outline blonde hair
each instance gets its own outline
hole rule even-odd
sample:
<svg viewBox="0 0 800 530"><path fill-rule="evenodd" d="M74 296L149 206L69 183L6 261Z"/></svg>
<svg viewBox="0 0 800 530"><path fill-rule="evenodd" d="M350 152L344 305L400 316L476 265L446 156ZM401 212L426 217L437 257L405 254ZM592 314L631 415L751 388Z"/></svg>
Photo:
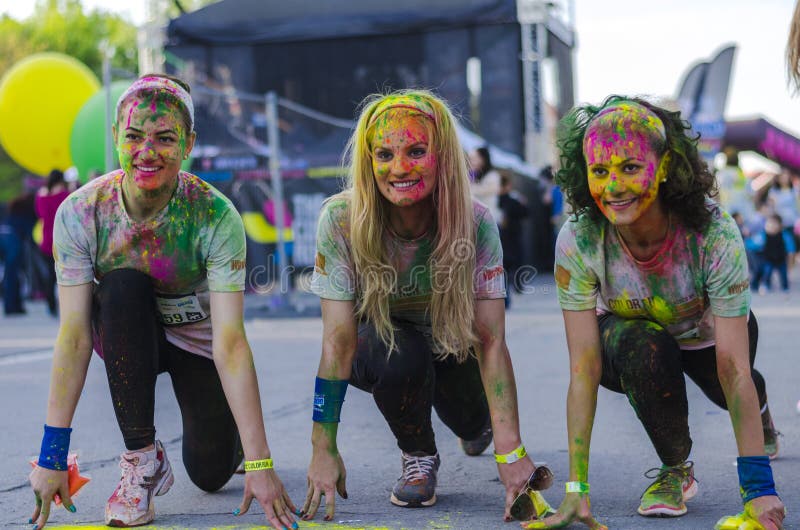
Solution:
<svg viewBox="0 0 800 530"><path fill-rule="evenodd" d="M798 2L795 7L791 21L789 35L786 48L786 52L787 68L789 80L792 90L795 94L800 92L800 2Z"/></svg>
<svg viewBox="0 0 800 530"><path fill-rule="evenodd" d="M331 199L344 198L349 203L350 239L358 294L356 309L357 318L369 321L391 353L396 345L389 307L389 296L396 288L396 270L388 258L384 242L388 219L387 202L379 192L372 169L371 141L377 115L385 111L409 112L419 117L431 134L430 148L436 155L438 172L433 198L436 213L431 255L428 262L431 272L432 300L429 308L434 342L442 357L454 355L461 362L468 357L477 340L473 327L474 315L473 277L475 268L475 227L466 156L457 137L454 118L446 103L430 92L418 89L371 95L362 102L360 115L355 129L348 143L344 160L347 167L347 183L344 191ZM390 98L412 103L415 109L406 104L391 105ZM441 288L441 283L446 283L448 288Z"/></svg>

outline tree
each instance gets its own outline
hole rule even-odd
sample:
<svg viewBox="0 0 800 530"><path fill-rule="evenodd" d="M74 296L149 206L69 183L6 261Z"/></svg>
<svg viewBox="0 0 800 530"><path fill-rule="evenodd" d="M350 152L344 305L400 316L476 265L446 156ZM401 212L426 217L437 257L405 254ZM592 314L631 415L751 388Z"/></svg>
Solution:
<svg viewBox="0 0 800 530"><path fill-rule="evenodd" d="M107 40L116 51L111 59L112 67L135 73L137 69L137 29L132 23L118 15L98 10L85 12L80 0L37 0L35 11L31 17L21 21L15 20L6 15L0 19L0 76L19 59L34 53L46 51L62 52L83 62L100 77L102 66L102 56L99 48L101 41Z"/></svg>
<svg viewBox="0 0 800 530"><path fill-rule="evenodd" d="M62 52L84 62L98 77L102 79L102 57L100 49L101 42L106 41L114 52L111 58L111 67L116 71L129 72L133 78L138 72L137 28L132 22L117 14L97 9L87 11L80 0L37 0L33 16L23 20L16 20L7 15L0 16L0 78L19 60L34 53L48 51ZM0 146L0 202L5 202L21 192L24 170L12 161ZM161 0L152 4L155 19L165 21L180 15L182 9L189 12L219 0Z"/></svg>
<svg viewBox="0 0 800 530"><path fill-rule="evenodd" d="M85 12L80 0L37 0L34 15L24 20L15 20L6 15L0 18L0 77L19 60L34 53L48 51L62 52L82 61L101 78L102 60L99 43L105 39L115 50L111 63L113 68L130 72L134 76L137 71L137 29L133 24L118 15L96 10ZM22 188L22 181L25 171L14 163L0 147L0 202L4 202L19 194Z"/></svg>

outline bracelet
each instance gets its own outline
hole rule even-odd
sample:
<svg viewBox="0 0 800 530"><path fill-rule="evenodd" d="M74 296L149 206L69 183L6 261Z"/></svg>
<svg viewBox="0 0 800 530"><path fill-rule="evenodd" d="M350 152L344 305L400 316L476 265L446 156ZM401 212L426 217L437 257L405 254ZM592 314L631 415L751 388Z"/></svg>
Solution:
<svg viewBox="0 0 800 530"><path fill-rule="evenodd" d="M270 458L266 459L247 461L244 462L244 468L245 472L272 469L273 467L273 460Z"/></svg>
<svg viewBox="0 0 800 530"><path fill-rule="evenodd" d="M312 420L316 422L325 423L336 423L340 422L340 414L342 405L349 381L339 380L328 380L317 377L315 381L315 391L314 396Z"/></svg>
<svg viewBox="0 0 800 530"><path fill-rule="evenodd" d="M527 455L524 445L520 444L518 447L509 453L505 454L500 454L494 453L495 461L502 464L510 464L515 462L521 459Z"/></svg>
<svg viewBox="0 0 800 530"><path fill-rule="evenodd" d="M748 456L737 458L737 468L740 486L740 493L744 504L755 498L770 495L777 495L774 482L771 468L768 456Z"/></svg>
<svg viewBox="0 0 800 530"><path fill-rule="evenodd" d="M44 468L59 471L66 471L68 468L67 458L69 449L71 428L65 428L53 427L44 424L44 433L37 465Z"/></svg>
<svg viewBox="0 0 800 530"><path fill-rule="evenodd" d="M589 483L580 481L569 481L571 482L566 482L565 487L566 493L589 493L590 489Z"/></svg>

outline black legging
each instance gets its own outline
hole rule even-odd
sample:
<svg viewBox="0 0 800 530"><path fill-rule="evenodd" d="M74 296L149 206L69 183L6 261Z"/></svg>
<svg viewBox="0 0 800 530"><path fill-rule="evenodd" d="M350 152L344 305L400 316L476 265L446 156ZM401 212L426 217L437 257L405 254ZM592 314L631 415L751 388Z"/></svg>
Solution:
<svg viewBox="0 0 800 530"><path fill-rule="evenodd" d="M46 269L45 276L43 279L43 288L50 314L54 316L58 315L58 309L55 291L57 279L56 278L54 258L52 254L41 253L46 263Z"/></svg>
<svg viewBox="0 0 800 530"><path fill-rule="evenodd" d="M662 326L650 321L638 319L625 319L607 313L598 318L601 337L603 370L601 385L613 391L626 394L652 442L659 457L666 466L674 466L687 460L692 445L688 423L688 408L684 372L696 383L708 398L723 409L727 409L726 399L717 374L716 351L714 346L699 350L681 350L677 341ZM767 403L764 377L753 367L758 337L758 325L755 317L751 311L748 322L749 346L751 371L761 408Z"/></svg>
<svg viewBox="0 0 800 530"><path fill-rule="evenodd" d="M236 425L224 394L214 362L207 358L187 352L167 341L161 324L157 317L154 293L150 277L138 271L121 268L106 274L94 292L93 322L102 347L112 400L118 422L127 450L141 449L155 442L154 411L156 379L159 373L169 372L181 412L183 427L183 462L192 481L204 491L215 491L225 485L241 462L243 455Z"/></svg>
<svg viewBox="0 0 800 530"><path fill-rule="evenodd" d="M450 357L444 360L437 360L423 335L410 324L394 321L396 349L387 359L388 349L378 337L372 325L359 324L357 353L352 367L351 384L365 391L370 392L396 438L401 450L408 453L419 452L432 455L437 452L431 420L431 408L435 408L441 420L460 438L470 440L477 438L489 419L488 405L482 384L477 360L473 356L459 364Z"/></svg>

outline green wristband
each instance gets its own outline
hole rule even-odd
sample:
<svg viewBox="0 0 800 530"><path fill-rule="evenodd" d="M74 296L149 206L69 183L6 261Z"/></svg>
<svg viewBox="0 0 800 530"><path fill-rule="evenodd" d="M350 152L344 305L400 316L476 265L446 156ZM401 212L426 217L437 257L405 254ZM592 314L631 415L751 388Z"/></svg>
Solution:
<svg viewBox="0 0 800 530"><path fill-rule="evenodd" d="M590 489L590 485L586 482L576 481L570 481L565 484L566 493L589 493Z"/></svg>

